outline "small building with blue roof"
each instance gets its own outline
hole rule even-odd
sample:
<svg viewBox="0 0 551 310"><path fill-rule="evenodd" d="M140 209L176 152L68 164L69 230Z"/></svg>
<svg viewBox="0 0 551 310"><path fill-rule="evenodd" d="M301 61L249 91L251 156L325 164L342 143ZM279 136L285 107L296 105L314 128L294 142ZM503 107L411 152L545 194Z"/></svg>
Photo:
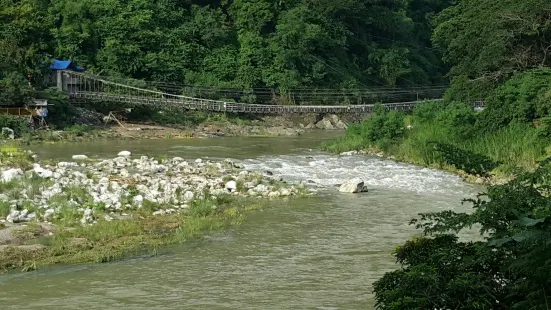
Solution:
<svg viewBox="0 0 551 310"><path fill-rule="evenodd" d="M50 69L54 71L63 70L75 71L79 72L83 72L86 70L85 69L81 67L76 65L75 63L70 60L59 60L55 59L52 64L51 63Z"/></svg>
<svg viewBox="0 0 551 310"><path fill-rule="evenodd" d="M67 89L67 85L73 85L78 87L77 85L79 82L73 79L67 79L62 78L62 71L67 71L84 72L85 68L80 67L70 60L62 60L54 59L50 66L51 73L48 79L48 84L52 85L56 85L59 90ZM75 89L75 87L72 88Z"/></svg>

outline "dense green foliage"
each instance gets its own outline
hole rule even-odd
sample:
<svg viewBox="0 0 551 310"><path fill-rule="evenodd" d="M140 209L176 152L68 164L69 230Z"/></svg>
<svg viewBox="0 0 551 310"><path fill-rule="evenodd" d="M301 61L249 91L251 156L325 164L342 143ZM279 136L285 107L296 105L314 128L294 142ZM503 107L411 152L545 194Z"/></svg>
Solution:
<svg viewBox="0 0 551 310"><path fill-rule="evenodd" d="M76 2L68 0L0 0L0 46L2 74L0 78L1 83L24 85L23 80L30 73L38 84L43 61L52 57L72 60L96 74L217 87L252 92L253 88L266 87L284 92L290 89L320 87L339 89L378 86L426 85L443 82L445 72L440 55L431 45L432 16L449 6L452 0L403 0L397 1L375 0L316 1L302 0L198 0L188 1L166 0L85 0ZM230 98L234 95L230 89L225 95ZM3 87L1 91L14 91Z"/></svg>
<svg viewBox="0 0 551 310"><path fill-rule="evenodd" d="M274 89L283 92L293 89L312 88L350 89L377 86L406 86L429 85L444 82L446 73L453 83L447 95L454 100L469 101L481 99L514 73L551 64L551 3L546 0L500 0L467 0L456 2L449 0L370 0L321 1L297 0L151 0L86 0L77 2L66 0L0 0L0 76L1 104L25 101L32 94L24 81L30 74L33 85L40 84L46 61L52 58L72 59L95 74L217 87L224 97L251 103L260 91L267 95Z"/></svg>
<svg viewBox="0 0 551 310"><path fill-rule="evenodd" d="M410 116L395 117L396 112L379 111L359 125L351 126L343 138L324 144L324 148L336 152L341 152L356 149L377 149L394 156L398 159L427 166L434 166L439 168L454 167L477 176L486 177L494 173L500 176L513 174L522 169L533 168L546 154L546 148L551 142L547 118L537 120L543 124L537 128L531 123L514 122L501 126L495 126L496 130L480 129L476 125L487 119L488 115L500 115L500 109L489 107L482 112L476 112L469 106L459 103L447 103L440 101L429 101L418 104ZM377 132L385 132L392 128L395 135L391 138L369 133L375 127Z"/></svg>
<svg viewBox="0 0 551 310"><path fill-rule="evenodd" d="M445 211L438 213L420 214L420 218L412 222L424 230L426 236L408 242L395 250L395 255L402 268L396 271L388 273L374 284L379 309L549 309L551 292L551 199L549 199L551 170L549 162L544 162L535 172L523 174L508 184L490 187L487 193L474 200L468 200L473 204L474 212L470 214ZM480 233L485 236L484 241L472 242L459 242L456 233L474 225L480 226Z"/></svg>
<svg viewBox="0 0 551 310"><path fill-rule="evenodd" d="M388 111L381 105L377 105L374 110L374 112L370 118L359 125L351 125L349 132L352 135L358 136L367 141L394 140L401 138L403 135L404 114L396 111Z"/></svg>
<svg viewBox="0 0 551 310"><path fill-rule="evenodd" d="M493 131L508 125L514 122L519 123L531 123L537 120L548 116L551 109L551 69L547 68L542 68L523 72L515 75L510 79L490 93L486 100L488 107L482 114L478 121L477 126L480 131Z"/></svg>
<svg viewBox="0 0 551 310"><path fill-rule="evenodd" d="M28 117L24 117L4 115L0 115L0 128L5 127L9 128L13 130L16 136L20 136L24 133L26 133L30 130L29 121Z"/></svg>
<svg viewBox="0 0 551 310"><path fill-rule="evenodd" d="M34 93L28 82L36 82L35 78L40 76L46 67L42 64L47 57L47 44L45 40L48 36L48 27L43 12L47 11L46 3L38 1L24 1L0 0L0 105L10 105L28 101Z"/></svg>
<svg viewBox="0 0 551 310"><path fill-rule="evenodd" d="M443 162L449 165L453 165L459 169L468 173L485 177L489 177L492 170L496 168L498 164L487 156L478 154L468 150L462 149L444 142L437 142L433 143L428 143L434 145L435 150L440 154Z"/></svg>
<svg viewBox="0 0 551 310"><path fill-rule="evenodd" d="M452 87L448 94L451 99L469 101L485 98L489 91L506 80L511 74L543 66L551 66L551 2L547 0L463 0L445 10L435 19L436 27L432 38L436 46L442 48L444 52L444 59L451 67Z"/></svg>

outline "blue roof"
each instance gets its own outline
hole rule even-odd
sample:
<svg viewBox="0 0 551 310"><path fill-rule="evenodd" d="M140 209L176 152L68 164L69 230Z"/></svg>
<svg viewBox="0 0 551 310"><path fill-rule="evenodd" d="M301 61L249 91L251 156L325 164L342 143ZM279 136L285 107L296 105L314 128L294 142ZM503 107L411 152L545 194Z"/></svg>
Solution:
<svg viewBox="0 0 551 310"><path fill-rule="evenodd" d="M74 64L72 61L68 60L57 60L56 58L50 67L51 70L68 70L68 69L81 72L86 70L85 69Z"/></svg>

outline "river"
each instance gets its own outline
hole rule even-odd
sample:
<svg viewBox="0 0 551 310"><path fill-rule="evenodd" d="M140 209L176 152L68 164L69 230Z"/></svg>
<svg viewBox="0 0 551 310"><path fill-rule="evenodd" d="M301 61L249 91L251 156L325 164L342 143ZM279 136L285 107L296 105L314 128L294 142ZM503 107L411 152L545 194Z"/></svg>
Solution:
<svg viewBox="0 0 551 310"><path fill-rule="evenodd" d="M319 188L318 197L277 203L274 207L252 213L244 224L199 240L165 249L161 255L151 258L136 258L114 263L76 266L57 266L30 273L0 275L0 304L3 309L313 309L373 309L372 284L386 272L397 268L391 253L393 248L419 232L407 224L417 213L452 209L456 211L468 210L470 206L461 204L461 199L475 195L481 189L463 182L459 177L446 173L367 156L340 157L315 150L322 140L332 138L335 134L321 132L298 137L270 138L237 138L98 142L75 144L41 146L34 149L42 158L67 159L74 154L86 154L93 157L114 156L119 150L129 150L135 155L180 156L186 158L235 158L243 160L247 169L269 170L289 181L310 180ZM369 193L354 195L339 194L334 185L355 176L363 177L369 187Z"/></svg>

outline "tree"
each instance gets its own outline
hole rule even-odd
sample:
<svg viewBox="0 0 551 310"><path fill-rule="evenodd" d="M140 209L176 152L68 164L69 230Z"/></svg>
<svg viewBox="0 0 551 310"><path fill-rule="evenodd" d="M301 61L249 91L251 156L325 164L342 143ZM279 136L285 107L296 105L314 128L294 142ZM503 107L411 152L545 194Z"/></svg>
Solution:
<svg viewBox="0 0 551 310"><path fill-rule="evenodd" d="M409 241L395 251L395 255L402 268L386 274L374 284L378 309L548 309L551 305L551 221L551 164L547 159L533 172L524 173L505 185L491 186L485 194L468 201L473 204L474 212L470 214L447 211L436 213L420 214L420 218L411 222L423 229L425 237ZM471 242L458 241L457 232L478 224L485 241Z"/></svg>
<svg viewBox="0 0 551 310"><path fill-rule="evenodd" d="M49 51L50 36L47 29L48 25L44 12L47 6L47 0L24 0L20 1L8 0L0 0L0 105L15 105L27 103L33 94L33 89L29 86L29 82L35 85L41 83L46 66L44 62Z"/></svg>
<svg viewBox="0 0 551 310"><path fill-rule="evenodd" d="M523 1L511 0L464 0L446 9L437 16L436 20L437 26L432 37L436 46L444 50L444 60L452 66L449 74L452 80L452 87L450 91L450 96L457 100L480 100L492 89L507 79L511 74L538 67L551 65L551 2L544 0L527 0Z"/></svg>
<svg viewBox="0 0 551 310"><path fill-rule="evenodd" d="M20 54L16 70L25 76L40 66L44 60L53 58L73 60L93 73L119 78L129 78L173 82L195 86L186 89L205 95L204 87L227 88L219 94L242 101L252 101L268 87L282 93L301 88L357 88L385 86L390 87L426 85L442 81L441 65L429 39L431 16L447 6L448 0L402 0L398 1L376 0L313 1L309 0L158 0L154 1L142 0L0 0L0 39L17 47ZM172 87L169 91L180 92L184 90Z"/></svg>

